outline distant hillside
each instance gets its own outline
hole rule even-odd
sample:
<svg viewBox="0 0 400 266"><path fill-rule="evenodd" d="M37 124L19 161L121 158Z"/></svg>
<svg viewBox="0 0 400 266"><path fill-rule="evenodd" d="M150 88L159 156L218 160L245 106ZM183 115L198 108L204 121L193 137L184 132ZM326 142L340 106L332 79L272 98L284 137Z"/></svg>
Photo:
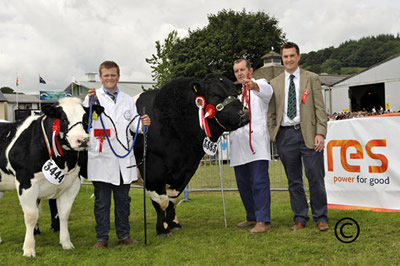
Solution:
<svg viewBox="0 0 400 266"><path fill-rule="evenodd" d="M313 51L306 54L302 54L300 65L306 69L317 73L340 74L352 74L360 71L384 60L392 56L400 54L400 35L395 36L393 35L382 34L377 36L367 37L362 38L356 41L352 40L347 41L339 45L337 48L331 47L320 50L316 52Z"/></svg>

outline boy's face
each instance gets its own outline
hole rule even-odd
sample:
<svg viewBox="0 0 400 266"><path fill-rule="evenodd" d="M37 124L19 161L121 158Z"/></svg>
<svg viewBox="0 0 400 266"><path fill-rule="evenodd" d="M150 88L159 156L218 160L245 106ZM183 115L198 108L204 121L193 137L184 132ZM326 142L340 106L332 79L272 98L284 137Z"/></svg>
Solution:
<svg viewBox="0 0 400 266"><path fill-rule="evenodd" d="M102 82L105 89L111 92L115 92L120 75L119 77L118 73L117 68L113 67L115 68L102 68L101 70L100 79Z"/></svg>

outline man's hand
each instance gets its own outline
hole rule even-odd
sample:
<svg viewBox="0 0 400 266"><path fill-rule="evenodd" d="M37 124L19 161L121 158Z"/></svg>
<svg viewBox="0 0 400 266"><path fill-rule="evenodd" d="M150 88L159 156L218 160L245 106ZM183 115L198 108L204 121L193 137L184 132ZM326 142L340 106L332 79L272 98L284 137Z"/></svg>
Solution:
<svg viewBox="0 0 400 266"><path fill-rule="evenodd" d="M250 90L254 90L258 92L259 92L259 89L258 84L251 79L246 79L244 83L247 83L249 91Z"/></svg>
<svg viewBox="0 0 400 266"><path fill-rule="evenodd" d="M142 116L141 115L142 129L143 127L144 126L150 126L151 122L151 120L149 116L145 114Z"/></svg>
<svg viewBox="0 0 400 266"><path fill-rule="evenodd" d="M89 88L88 93L89 101L88 106L90 105L91 97L94 96L93 102L94 104L97 100L96 89L94 88L90 89Z"/></svg>
<svg viewBox="0 0 400 266"><path fill-rule="evenodd" d="M314 150L318 152L322 152L324 148L324 136L318 134L318 135L315 136L315 145Z"/></svg>

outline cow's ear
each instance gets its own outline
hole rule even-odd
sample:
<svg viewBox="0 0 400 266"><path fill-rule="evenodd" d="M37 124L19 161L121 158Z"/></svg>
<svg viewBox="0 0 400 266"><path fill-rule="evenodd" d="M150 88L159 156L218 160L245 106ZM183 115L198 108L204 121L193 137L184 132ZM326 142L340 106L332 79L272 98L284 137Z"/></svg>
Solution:
<svg viewBox="0 0 400 266"><path fill-rule="evenodd" d="M195 93L197 95L203 95L203 88L202 84L198 81L193 81L191 84L192 89Z"/></svg>
<svg viewBox="0 0 400 266"><path fill-rule="evenodd" d="M62 112L63 112L62 108L54 104L52 105L45 105L41 107L42 111L46 116L54 118L61 118Z"/></svg>
<svg viewBox="0 0 400 266"><path fill-rule="evenodd" d="M101 115L99 114L103 113L104 109L105 108L100 105L95 104L97 105L92 105L92 112L96 112L97 115ZM89 113L90 110L89 107L84 107L85 112L88 113Z"/></svg>

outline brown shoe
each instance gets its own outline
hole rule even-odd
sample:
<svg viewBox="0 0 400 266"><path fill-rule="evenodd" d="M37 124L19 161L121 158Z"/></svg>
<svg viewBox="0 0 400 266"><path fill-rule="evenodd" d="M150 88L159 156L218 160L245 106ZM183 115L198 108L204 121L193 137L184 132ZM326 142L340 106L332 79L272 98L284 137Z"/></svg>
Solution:
<svg viewBox="0 0 400 266"><path fill-rule="evenodd" d="M130 238L132 237L128 237L126 238L118 241L118 245L137 245L135 246L139 245L139 242L137 240Z"/></svg>
<svg viewBox="0 0 400 266"><path fill-rule="evenodd" d="M271 231L271 227L270 223L260 222L258 222L250 231L251 234L258 234L267 232Z"/></svg>
<svg viewBox="0 0 400 266"><path fill-rule="evenodd" d="M97 241L95 245L92 246L92 249L101 249L106 248L108 244L107 243L106 241L100 240L98 241Z"/></svg>
<svg viewBox="0 0 400 266"><path fill-rule="evenodd" d="M300 230L305 228L305 224L301 222L297 222L292 228L293 232L294 231Z"/></svg>
<svg viewBox="0 0 400 266"><path fill-rule="evenodd" d="M323 231L327 231L329 228L328 224L323 222L319 222L317 226L318 226L318 228L321 232Z"/></svg>
<svg viewBox="0 0 400 266"><path fill-rule="evenodd" d="M244 228L252 227L252 226L256 225L257 222L255 221L246 221L242 222L238 224L237 223L237 228L243 229Z"/></svg>

